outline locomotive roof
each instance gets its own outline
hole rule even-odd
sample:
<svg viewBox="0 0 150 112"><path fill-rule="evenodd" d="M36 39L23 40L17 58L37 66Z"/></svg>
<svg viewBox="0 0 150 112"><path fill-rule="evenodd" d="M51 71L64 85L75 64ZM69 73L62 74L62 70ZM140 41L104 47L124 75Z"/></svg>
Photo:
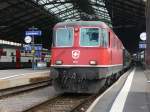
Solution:
<svg viewBox="0 0 150 112"><path fill-rule="evenodd" d="M104 22L98 21L72 21L70 22L61 22L56 24L55 27L59 27L68 26L100 26L104 28L109 28Z"/></svg>

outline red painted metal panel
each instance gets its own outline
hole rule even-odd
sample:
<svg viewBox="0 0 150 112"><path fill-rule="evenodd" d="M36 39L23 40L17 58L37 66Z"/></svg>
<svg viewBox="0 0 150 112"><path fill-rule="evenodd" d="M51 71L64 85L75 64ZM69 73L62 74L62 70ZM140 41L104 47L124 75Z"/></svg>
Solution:
<svg viewBox="0 0 150 112"><path fill-rule="evenodd" d="M109 48L85 48L81 47L83 48L53 48L52 51L52 64L55 64L56 61L59 60L63 61L63 64L66 65L74 65L72 64L77 65L77 64L82 65L89 65L89 63L92 59L93 60L97 61L97 64L100 65L105 65L118 64L122 64L122 51L120 50L116 50L114 53L114 55L112 59L114 60L112 64L111 61L111 49ZM81 53L77 54L78 55L80 56L76 59L73 58L73 54L71 53L75 50L77 50Z"/></svg>
<svg viewBox="0 0 150 112"><path fill-rule="evenodd" d="M21 54L19 49L16 49L16 67L17 69L22 67L21 66L20 60Z"/></svg>

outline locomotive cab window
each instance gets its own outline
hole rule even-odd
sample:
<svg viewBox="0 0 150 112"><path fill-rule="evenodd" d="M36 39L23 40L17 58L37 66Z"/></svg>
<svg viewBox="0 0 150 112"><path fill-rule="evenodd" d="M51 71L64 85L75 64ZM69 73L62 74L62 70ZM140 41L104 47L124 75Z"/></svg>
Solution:
<svg viewBox="0 0 150 112"><path fill-rule="evenodd" d="M56 30L54 38L56 36L54 44L54 46L59 47L71 47L73 44L73 28L60 28L56 29Z"/></svg>
<svg viewBox="0 0 150 112"><path fill-rule="evenodd" d="M100 32L101 32L100 39L100 46L105 47L105 48L109 47L109 31L108 33L107 29L101 29Z"/></svg>
<svg viewBox="0 0 150 112"><path fill-rule="evenodd" d="M99 46L99 28L81 28L80 33L81 31L80 36L80 45L83 46Z"/></svg>

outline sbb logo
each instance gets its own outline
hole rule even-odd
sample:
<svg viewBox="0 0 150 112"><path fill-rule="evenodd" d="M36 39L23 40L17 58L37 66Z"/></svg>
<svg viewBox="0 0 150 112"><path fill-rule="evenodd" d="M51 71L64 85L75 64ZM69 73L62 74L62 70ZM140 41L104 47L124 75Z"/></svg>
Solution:
<svg viewBox="0 0 150 112"><path fill-rule="evenodd" d="M78 50L73 50L72 53L72 58L74 59L78 59L80 55L80 51Z"/></svg>

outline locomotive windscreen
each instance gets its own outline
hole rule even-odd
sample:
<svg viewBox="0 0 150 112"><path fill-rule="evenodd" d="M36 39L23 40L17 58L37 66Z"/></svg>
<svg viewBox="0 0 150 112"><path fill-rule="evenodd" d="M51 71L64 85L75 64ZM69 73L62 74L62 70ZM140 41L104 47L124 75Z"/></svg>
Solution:
<svg viewBox="0 0 150 112"><path fill-rule="evenodd" d="M87 47L98 47L100 46L106 48L109 46L109 34L107 30L108 29L94 28L87 28L84 27L80 28L79 42L80 46ZM72 47L73 45L74 39L75 41L74 34L74 28L70 27L66 27L68 28L57 28L54 33L54 40L53 45L56 47Z"/></svg>
<svg viewBox="0 0 150 112"><path fill-rule="evenodd" d="M83 46L98 46L99 44L99 28L81 28L81 33L80 37L81 35L80 40L80 45Z"/></svg>
<svg viewBox="0 0 150 112"><path fill-rule="evenodd" d="M109 37L108 33L106 29L92 28L81 28L80 41L80 45L83 46L95 46L108 47L109 45Z"/></svg>
<svg viewBox="0 0 150 112"><path fill-rule="evenodd" d="M55 46L60 47L69 47L73 45L73 28L58 28L57 30L56 28L55 36L56 34L55 42Z"/></svg>

